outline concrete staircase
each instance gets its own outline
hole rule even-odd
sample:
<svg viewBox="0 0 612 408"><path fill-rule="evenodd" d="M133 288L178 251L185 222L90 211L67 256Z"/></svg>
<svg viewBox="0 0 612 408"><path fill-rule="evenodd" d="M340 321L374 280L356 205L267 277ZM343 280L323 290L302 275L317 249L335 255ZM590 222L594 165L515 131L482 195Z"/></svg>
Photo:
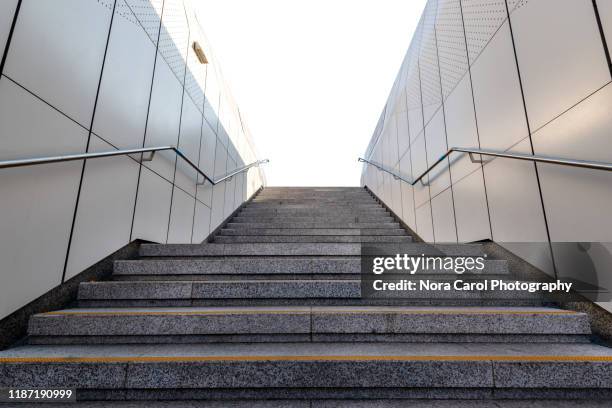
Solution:
<svg viewBox="0 0 612 408"><path fill-rule="evenodd" d="M366 190L358 188L266 188L222 228L210 243L195 245L141 245L140 259L117 261L112 281L81 283L77 307L33 316L30 321L28 344L0 353L0 387L77 387L79 399L106 401L77 404L81 406L169 407L441 407L608 406L612 393L612 350L590 342L591 331L587 315L545 305L540 296L495 295L478 291L447 294L425 291L389 298L361 298L360 278L362 244L373 244L391 252L438 255L479 255L484 251L481 245L428 245L414 240ZM487 258L483 275L511 280L507 261ZM428 278L442 281L456 278L443 271L428 271ZM478 278L465 274L463 280Z"/></svg>

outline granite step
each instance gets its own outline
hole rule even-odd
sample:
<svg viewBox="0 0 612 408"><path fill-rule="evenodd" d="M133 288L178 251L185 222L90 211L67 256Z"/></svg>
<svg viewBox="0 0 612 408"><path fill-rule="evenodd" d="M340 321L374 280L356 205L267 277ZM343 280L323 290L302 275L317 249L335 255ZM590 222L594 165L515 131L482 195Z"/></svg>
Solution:
<svg viewBox="0 0 612 408"><path fill-rule="evenodd" d="M369 223L379 223L396 222L389 214L380 216L364 215L330 216L325 215L317 216L305 216L281 214L279 215L260 215L256 216L250 215L239 215L233 218L232 219L232 223L290 223L294 222L299 223L339 223L343 222L358 223L362 222Z"/></svg>
<svg viewBox="0 0 612 408"><path fill-rule="evenodd" d="M367 223L361 222L357 223L351 222L288 222L282 223L278 222L260 223L255 222L243 223L236 223L231 221L225 226L232 229L237 228L247 228L252 229L256 228L291 229L311 229L315 228L328 229L332 228L353 229L395 229L400 228L400 224L398 222L374 223Z"/></svg>
<svg viewBox="0 0 612 408"><path fill-rule="evenodd" d="M314 196L319 197L333 197L356 196L372 197L368 192L364 190L342 191L319 191L307 189L300 191L264 191L260 192L256 197L282 196L297 197L310 197Z"/></svg>
<svg viewBox="0 0 612 408"><path fill-rule="evenodd" d="M272 306L291 305L409 305L434 304L438 301L440 305L490 305L498 301L500 306L512 305L515 301L517 306L543 304L545 300L540 293L491 290L452 290L426 289L402 290L375 292L368 296L362 297L360 280L347 279L339 280L303 280L293 279L287 280L277 279L275 280L219 280L197 281L113 281L80 283L78 295L79 305L84 307L179 306L247 306L264 305Z"/></svg>
<svg viewBox="0 0 612 408"><path fill-rule="evenodd" d="M298 256L360 256L364 250L372 249L368 253L391 256L397 254L443 256L441 255L466 256L484 256L482 245L476 244L452 245L432 245L420 243L374 243L369 246L358 243L255 243L233 244L207 243L205 244L142 244L139 252L141 256L158 257L181 256Z"/></svg>
<svg viewBox="0 0 612 408"><path fill-rule="evenodd" d="M345 206L331 207L327 206L304 208L298 208L281 205L261 207L252 205L243 208L240 212L241 215L250 214L254 215L265 214L275 215L284 213L292 215L306 215L310 216L331 214L332 215L351 215L355 214L388 215L391 213L378 206L364 207L351 207Z"/></svg>
<svg viewBox="0 0 612 408"><path fill-rule="evenodd" d="M361 269L361 260L357 257L324 257L318 258L296 257L274 257L259 256L255 257L211 257L203 259L196 258L192 259L143 259L114 261L114 276L167 275L242 275L278 274L290 277L292 275L331 274L359 274Z"/></svg>
<svg viewBox="0 0 612 408"><path fill-rule="evenodd" d="M198 258L190 259L144 259L115 261L113 277L117 279L123 277L133 277L141 280L145 275L158 276L162 279L168 276L192 276L204 279L203 275L225 277L234 276L248 278L258 275L265 276L277 275L286 279L318 276L319 277L327 276L336 278L343 275L356 276L361 273L361 261L359 257L326 257L316 258L294 257L241 257L233 258L212 257L203 259ZM473 275L479 278L483 277L505 276L509 275L508 262L504 260L485 260L483 270L479 273ZM434 270L418 270L416 276L457 276L454 272ZM470 273L463 273L462 278L470 277Z"/></svg>
<svg viewBox="0 0 612 408"><path fill-rule="evenodd" d="M302 194L261 194L254 197L252 201L258 201L289 200L298 201L302 200L309 202L314 200L327 201L336 201L341 202L353 200L368 202L377 202L371 195L361 193L335 194L314 194L304 193Z"/></svg>
<svg viewBox="0 0 612 408"><path fill-rule="evenodd" d="M229 342L313 341L450 342L587 342L591 333L588 319L585 314L550 308L490 308L474 307L454 308L434 307L430 308L416 307L224 307L205 308L188 307L184 308L135 308L69 309L35 315L31 318L28 331L30 344L91 344Z"/></svg>
<svg viewBox="0 0 612 408"><path fill-rule="evenodd" d="M255 216L260 215L285 215L306 216L310 217L319 216L335 216L368 215L372 216L377 215L390 215L390 213L380 208L375 209L363 208L325 208L323 207L315 209L283 208L276 207L266 208L256 208L246 207L238 214L243 215L251 215Z"/></svg>
<svg viewBox="0 0 612 408"><path fill-rule="evenodd" d="M66 403L53 403L52 408L107 408L111 407L124 408L260 408L407 408L502 408L549 408L553 406L557 408L609 408L609 401L588 399L582 400L534 399L498 400L470 399L439 399L434 401L421 399L381 399L364 397L357 399L280 399L272 397L271 399L234 399L222 400L217 395L216 399L204 401L190 400L181 400L180 403L167 401L113 401L111 406L108 402L100 401L81 401ZM24 404L15 404L13 405L0 405L9 408L22 408ZM136 394L142 397L146 394ZM87 394L86 390L83 394Z"/></svg>
<svg viewBox="0 0 612 408"><path fill-rule="evenodd" d="M270 228L248 229L242 228L238 229L228 228L224 228L219 233L219 235L269 235L318 235L345 236L375 236L379 235L390 236L408 236L406 230L398 228L395 229L371 228L363 230L352 228L308 228L280 229Z"/></svg>
<svg viewBox="0 0 612 408"><path fill-rule="evenodd" d="M219 235L214 238L215 243L309 243L407 243L412 242L412 237L405 235L386 236L382 235L367 236L355 235L342 235L338 236L330 235L266 235L259 236L253 235Z"/></svg>
<svg viewBox="0 0 612 408"><path fill-rule="evenodd" d="M317 204L321 205L330 204L343 205L354 204L376 204L376 201L370 197L345 197L341 198L323 197L313 197L311 196L302 198L296 197L277 197L255 197L250 203L269 203L292 204Z"/></svg>
<svg viewBox="0 0 612 408"><path fill-rule="evenodd" d="M321 210L325 209L334 210L372 210L379 211L377 210L387 211L381 206L377 202L358 204L348 202L348 203L337 204L333 203L300 203L289 204L277 203L264 203L250 202L245 207L245 209L260 210L272 210L276 209L291 210Z"/></svg>
<svg viewBox="0 0 612 408"><path fill-rule="evenodd" d="M289 204L280 202L278 203L263 203L251 202L244 207L243 211L300 211L308 212L329 211L362 211L389 212L375 202L366 204L346 203L319 203Z"/></svg>
<svg viewBox="0 0 612 408"><path fill-rule="evenodd" d="M343 398L347 393L358 399L361 391L383 398L418 395L419 390L430 398L454 394L456 398L483 392L481 398L488 392L489 398L542 397L544 389L550 395L572 395L576 398L612 398L612 349L591 344L483 343L346 343L295 343L101 345L23 346L0 352L0 387L29 388L70 388L97 390L116 396L119 390L141 390L151 392L181 389L181 398L188 399L199 390L225 390L228 398L234 390L236 396L251 388L270 395L289 395L294 398L316 395L316 388L323 388L327 398Z"/></svg>

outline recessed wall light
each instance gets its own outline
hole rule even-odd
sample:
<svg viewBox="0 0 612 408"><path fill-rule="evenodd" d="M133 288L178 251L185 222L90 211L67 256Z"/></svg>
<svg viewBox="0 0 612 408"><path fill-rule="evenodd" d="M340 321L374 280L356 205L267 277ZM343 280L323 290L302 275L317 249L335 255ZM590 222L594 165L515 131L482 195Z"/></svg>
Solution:
<svg viewBox="0 0 612 408"><path fill-rule="evenodd" d="M205 54L203 50L197 41L193 41L192 47L198 59L201 64L206 64L209 62L208 61Z"/></svg>

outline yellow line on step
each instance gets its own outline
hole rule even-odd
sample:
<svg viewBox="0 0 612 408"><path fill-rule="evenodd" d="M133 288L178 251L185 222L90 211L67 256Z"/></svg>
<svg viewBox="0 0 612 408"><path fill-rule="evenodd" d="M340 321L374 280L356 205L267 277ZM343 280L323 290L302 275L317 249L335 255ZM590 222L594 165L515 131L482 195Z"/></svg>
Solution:
<svg viewBox="0 0 612 408"><path fill-rule="evenodd" d="M185 316L228 315L255 315L262 314L279 315L288 314L307 315L312 312L304 310L282 310L278 311L274 310L219 310L217 311L145 311L141 312L127 311L59 311L44 313L44 316L127 316ZM376 310L358 309L356 310L313 310L312 314L336 314L340 315L347 314L379 314L420 315L426 314L443 315L514 315L569 315L578 314L577 312L565 310L537 311L488 310L416 310L412 311L406 310Z"/></svg>
<svg viewBox="0 0 612 408"><path fill-rule="evenodd" d="M369 361L373 362L384 361L427 361L440 362L448 361L469 362L473 361L480 362L486 361L499 362L612 362L612 356L597 356L519 355L515 356L507 355L390 355L374 356L352 355L299 355L295 356L275 355L264 356L144 356L90 357L14 357L0 358L0 362L5 364L14 363L141 363L188 362L255 362L266 361L270 362L295 361L305 362L324 361Z"/></svg>
<svg viewBox="0 0 612 408"><path fill-rule="evenodd" d="M291 311L261 311L243 310L237 311L190 311L174 312L170 311L132 312L124 312L120 311L114 312L63 312L62 311L43 313L47 316L50 315L54 316L61 315L94 316L150 316L164 315L173 316L196 316L200 315L204 316L209 315L245 315L270 314L274 315L279 314L295 314L306 315L310 314L310 311L299 310Z"/></svg>

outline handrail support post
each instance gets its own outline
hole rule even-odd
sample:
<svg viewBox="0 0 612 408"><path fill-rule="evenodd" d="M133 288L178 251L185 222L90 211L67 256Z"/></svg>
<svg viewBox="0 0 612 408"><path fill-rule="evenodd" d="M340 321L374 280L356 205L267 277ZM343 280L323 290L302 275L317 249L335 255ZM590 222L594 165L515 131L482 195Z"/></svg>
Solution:
<svg viewBox="0 0 612 408"><path fill-rule="evenodd" d="M475 157L475 153L471 153L470 151L469 156L469 157L472 163L482 164L490 162L493 159L489 160L482 159L482 155L480 159L478 159Z"/></svg>

